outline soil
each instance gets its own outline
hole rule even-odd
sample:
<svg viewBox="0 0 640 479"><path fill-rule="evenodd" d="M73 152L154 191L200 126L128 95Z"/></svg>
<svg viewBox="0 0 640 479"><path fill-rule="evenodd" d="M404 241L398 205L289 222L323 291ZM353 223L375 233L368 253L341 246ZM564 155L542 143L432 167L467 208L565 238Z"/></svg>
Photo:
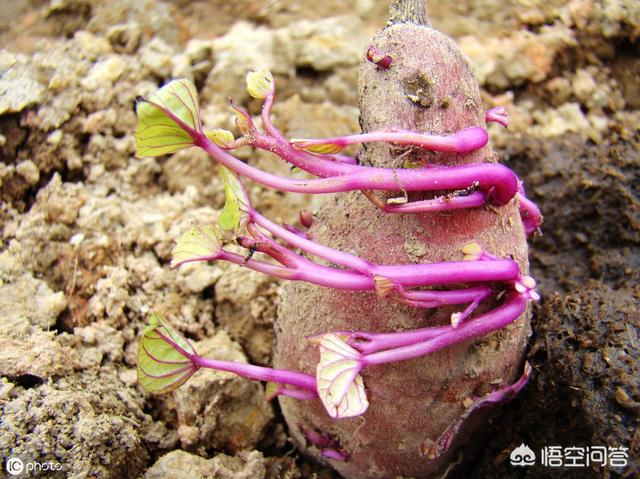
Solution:
<svg viewBox="0 0 640 479"><path fill-rule="evenodd" d="M150 311L160 311L202 351L223 359L270 364L280 282L224 263L169 269L172 242L192 225L217 219L224 198L216 168L205 155L191 150L160 159L135 159L133 101L174 77L190 77L199 88L206 125L233 129L233 116L226 103L228 95L255 114L260 106L245 93L243 77L248 69L267 65L275 74L279 94L274 120L288 137L330 136L358 131L357 70L369 36L385 24L387 1L320 2L311 12L302 0L250 1L114 0L18 0L0 4L0 337L0 456L61 464L64 470L40 474L47 477L250 478L336 477L332 471L312 463L294 451L277 405L266 400L263 386L221 373L201 372L177 392L153 397L137 386L135 370L137 343ZM432 25L453 36L471 61L481 84L485 108L503 104L511 114L509 129L491 128L490 134L503 162L517 172L546 218L541 231L530 239L531 269L543 298L533 308L533 332L527 356L535 371L529 385L488 427L479 453L448 477L640 477L640 110L640 3L628 0L531 2L480 0L429 3ZM512 467L508 454L522 443L537 451L546 446L628 447L629 465L624 468ZM294 223L300 208L315 210L321 198L281 194L252 184L250 194L261 211L274 220ZM268 154L246 150L238 156L274 173L290 174L288 167Z"/></svg>

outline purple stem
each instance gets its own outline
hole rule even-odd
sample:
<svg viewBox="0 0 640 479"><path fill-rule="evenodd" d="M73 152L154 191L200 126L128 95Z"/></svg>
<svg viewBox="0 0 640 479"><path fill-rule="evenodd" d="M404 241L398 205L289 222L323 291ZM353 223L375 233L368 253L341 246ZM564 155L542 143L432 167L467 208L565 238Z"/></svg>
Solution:
<svg viewBox="0 0 640 479"><path fill-rule="evenodd" d="M277 137L266 136L262 134L257 130L253 130L250 135L250 139L249 144L253 147L272 152L292 165L305 171L313 175L324 178L360 172L363 167L356 164L355 160L349 161L335 161L336 156L342 159L342 155L323 155L313 154L306 151L297 149L290 143Z"/></svg>
<svg viewBox="0 0 640 479"><path fill-rule="evenodd" d="M498 123L505 128L507 128L509 124L508 116L508 112L505 108L501 106L497 106L485 112L485 120L487 123L492 122Z"/></svg>
<svg viewBox="0 0 640 479"><path fill-rule="evenodd" d="M451 305L471 303L470 307L472 312L474 303L477 306L480 302L488 298L493 292L492 288L482 286L458 290L438 291L407 291L400 287L396 288L398 294L401 302L414 306L424 308L435 308L447 305ZM464 314L463 319L469 314Z"/></svg>
<svg viewBox="0 0 640 479"><path fill-rule="evenodd" d="M190 355L191 361L198 367L230 372L249 379L271 382L293 386L306 390L316 392L316 381L314 377L309 375L293 371L276 369L229 361L224 361L206 358L196 355Z"/></svg>
<svg viewBox="0 0 640 479"><path fill-rule="evenodd" d="M365 366L376 364L382 364L410 359L430 354L444 348L476 337L485 335L491 332L504 327L514 321L525 311L528 299L518 294L512 294L504 304L465 323L456 328L449 326L447 331L425 341L420 336L420 332L416 332L415 344L365 355L361 357L360 362Z"/></svg>
<svg viewBox="0 0 640 479"><path fill-rule="evenodd" d="M530 235L539 229L542 224L543 220L542 214L536 204L524 196L524 194L519 192L515 194L519 204L519 209L525 230L526 234Z"/></svg>
<svg viewBox="0 0 640 479"><path fill-rule="evenodd" d="M203 134L193 131L195 144L203 149L217 161L236 173L266 186L290 192L309 193L330 193L368 189L395 191L402 189L406 191L463 190L477 182L479 189L487 194L487 198L499 206L508 203L517 192L518 180L514 173L502 165L490 163L449 167L431 167L411 169L392 169L363 167L333 162L332 165L360 169L355 173L350 173L328 178L295 180L274 175L250 166L222 150Z"/></svg>
<svg viewBox="0 0 640 479"><path fill-rule="evenodd" d="M265 229L278 238L286 242L292 246L303 250L310 254L348 268L350 268L362 273L368 273L373 265L367 261L357 256L334 249L317 243L306 238L291 232L284 228L272 222L252 208L250 208L248 213L251 219L257 224Z"/></svg>
<svg viewBox="0 0 640 479"><path fill-rule="evenodd" d="M392 128L366 133L337 137L322 139L297 140L293 142L294 146L303 149L309 146L320 145L336 145L342 147L354 144L365 143L388 143L398 145L416 146L433 151L459 153L467 153L484 147L488 141L488 135L485 129L480 127L471 127L457 132L451 135L440 135L426 134Z"/></svg>
<svg viewBox="0 0 640 479"><path fill-rule="evenodd" d="M489 261L459 261L425 264L395 265L374 265L371 270L372 276L383 276L394 283L404 287L415 287L445 285L453 283L484 282L510 282L519 278L519 267L514 261L505 259ZM273 254L273 250L266 247L266 242L256 241L246 245L273 256L278 261L283 260L287 267L278 266L252 259L248 260L242 256L224 250L211 257L212 259L223 260L280 278L296 281L304 281L318 285L336 289L357 291L376 290L376 285L373 277L349 270L342 270L318 264L288 250L286 258Z"/></svg>
<svg viewBox="0 0 640 479"><path fill-rule="evenodd" d="M427 200L416 201L398 205L391 205L387 204L382 207L383 211L390 213L405 213L428 212L447 211L457 209L480 207L486 203L486 194L481 192L476 192L465 196L458 196L449 198L445 196Z"/></svg>
<svg viewBox="0 0 640 479"><path fill-rule="evenodd" d="M265 97L261 114L262 121L263 127L266 133L281 142L287 142L287 141L277 128L272 124L271 119L271 111L273 104L275 100L275 90L273 90Z"/></svg>
<svg viewBox="0 0 640 479"><path fill-rule="evenodd" d="M352 168L364 168L364 170L340 175L336 177L307 180L293 180L268 173L246 164L221 149L201 131L191 128L169 110L158 105L166 114L192 137L195 145L200 147L216 160L239 175L247 177L261 184L284 191L306 193L331 193L358 190L368 190L372 189L394 191L401 189L405 191L462 190L477 183L479 189L487 194L487 199L491 200L498 206L508 203L518 190L518 180L514 173L507 168L497 164L470 165L459 167L434 167L411 169L392 169L363 167L333 161L331 165ZM484 129L476 127L461 131L449 137L422 135L413 132L387 133L393 135L406 135L416 141L431 142L442 151L449 151L448 148L466 148L487 141L479 137L487 135ZM234 107L244 116L251 131L255 131L249 116L244 110ZM275 129L267 117L267 128ZM269 104L265 116L269 116L270 108ZM274 95L268 95L272 103Z"/></svg>
<svg viewBox="0 0 640 479"><path fill-rule="evenodd" d="M454 437L456 437L462 424L476 411L483 408L511 400L515 395L521 391L528 382L532 369L529 363L525 363L524 372L522 376L513 384L492 392L481 398L477 398L458 418L449 425L436 441L429 439L425 440L420 449L423 455L430 457L439 457L449 449Z"/></svg>
<svg viewBox="0 0 640 479"><path fill-rule="evenodd" d="M414 344L420 341L424 341L435 337L452 330L453 326L446 326L430 327L409 331L390 333L346 332L341 332L335 333L341 335L348 336L347 344L357 349L364 354L369 354L387 349L397 348ZM451 293L461 296L457 299L463 300L472 301L472 305L487 298L491 293L491 289L483 287L477 287L466 290L450 291L445 291L441 293ZM453 301L446 304L456 304ZM426 293L436 293L434 292L423 292ZM415 292L406 292L410 294Z"/></svg>
<svg viewBox="0 0 640 479"><path fill-rule="evenodd" d="M301 237L305 239L309 239L307 233L289 224L285 223L284 222L283 226L286 230Z"/></svg>
<svg viewBox="0 0 640 479"><path fill-rule="evenodd" d="M293 386L317 393L316 382L315 377L294 371L269 368L243 363L205 358L198 355L188 341L187 342L190 346L190 351L185 350L170 337L160 331L156 331L160 338L185 357L192 363L185 367L185 371L191 368L206 368L230 372L249 379L271 382ZM161 360L152 356L157 361Z"/></svg>
<svg viewBox="0 0 640 479"><path fill-rule="evenodd" d="M315 400L318 396L317 392L315 391L296 389L281 387L277 392L276 396L283 396L299 400Z"/></svg>
<svg viewBox="0 0 640 479"><path fill-rule="evenodd" d="M367 276L366 281L366 289L371 289L374 283L368 280L374 276L383 276L399 286L431 286L451 283L472 282L510 281L517 279L519 272L519 266L511 260L504 260L493 258L480 264L470 261L409 265L377 265L369 262L357 256L322 245L291 232L267 219L249 205L247 205L249 216L255 223L289 244L315 256L354 270ZM344 270L330 269L338 274L348 273Z"/></svg>
<svg viewBox="0 0 640 479"><path fill-rule="evenodd" d="M372 275L386 277L393 282L405 287L434 286L454 283L485 282L499 281L508 282L517 279L519 274L519 266L513 260L499 259L492 261L451 261L439 263L407 265L375 265L372 271Z"/></svg>
<svg viewBox="0 0 640 479"><path fill-rule="evenodd" d="M333 448L324 448L320 450L321 456L327 459L330 459L342 462L348 461L350 458L350 454Z"/></svg>

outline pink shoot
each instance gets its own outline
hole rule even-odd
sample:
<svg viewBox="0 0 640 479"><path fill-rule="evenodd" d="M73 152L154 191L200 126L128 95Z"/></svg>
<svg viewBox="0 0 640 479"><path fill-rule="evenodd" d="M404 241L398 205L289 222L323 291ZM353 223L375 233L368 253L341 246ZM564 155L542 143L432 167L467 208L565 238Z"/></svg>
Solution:
<svg viewBox="0 0 640 479"><path fill-rule="evenodd" d="M258 130L249 114L239 106L237 124L243 136L237 139L227 130L203 131L195 88L186 80L174 81L137 105L139 120L136 136L138 154L156 156L194 145L203 149L220 164L225 192L225 205L217 225L197 226L179 238L173 252L172 267L195 261L225 261L272 276L342 290L371 291L421 309L458 305L461 309L451 314L450 324L401 332L323 331L308 339L319 348L315 375L203 357L160 316L153 316L140 345L138 373L141 383L152 392L168 392L183 383L200 368L210 368L269 383L269 398L283 396L299 400L320 400L330 417L337 419L363 415L369 406L362 371L367 367L415 358L491 333L513 322L523 313L529 301L539 300L534 279L521 273L516 261L493 256L474 243L464 247L460 260L423 264L376 264L358 256L317 243L304 231L290 225L279 226L255 210L239 176L286 192L328 193L361 190L387 213L420 213L504 205L517 198L527 233L537 230L543 220L537 207L524 196L523 188L516 176L504 166L488 163L449 167L427 166L416 168L375 168L360 165L352 158L337 154L350 144L378 142L447 153L464 154L484 147L489 139L485 128L473 125L449 135L436 135L393 128L320 140L286 140L270 120L275 94L275 81L265 68L246 75L249 95L264 101L261 117L264 131ZM269 150L291 164L318 177L311 179L292 179L269 174L233 157L228 151L243 145ZM348 460L349 454L313 430L306 436L320 449L323 457L338 461ZM370 48L368 59L382 69L390 67L392 58ZM508 123L506 109L499 107L486 111L486 122ZM478 405L503 399L525 385L521 382L485 398ZM438 192L434 199L409 201L407 192ZM249 250L246 256L227 250L230 233L240 247ZM383 203L372 196L372 191L402 192ZM503 297L500 304L480 314L475 313L481 303ZM301 211L299 221L305 230L314 224L313 215Z"/></svg>

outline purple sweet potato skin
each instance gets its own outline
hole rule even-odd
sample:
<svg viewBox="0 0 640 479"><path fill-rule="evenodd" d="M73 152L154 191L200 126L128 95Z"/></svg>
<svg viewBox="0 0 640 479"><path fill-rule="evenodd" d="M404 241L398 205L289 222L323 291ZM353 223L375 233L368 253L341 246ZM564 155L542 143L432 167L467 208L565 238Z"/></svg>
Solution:
<svg viewBox="0 0 640 479"><path fill-rule="evenodd" d="M280 400L291 433L299 448L319 459L319 449L306 443L301 430L313 428L332 435L351 456L347 462L328 461L345 478L431 477L445 469L452 460L457 445L473 441L473 431L482 425L482 418L476 417L468 423L449 451L435 458L422 455L421 446L425 440L435 440L464 410L463 399L483 395L495 388L496 382L512 383L521 373L523 352L530 332L528 312L512 325L491 335L448 348L430 356L403 362L367 368L363 373L370 405L364 416L338 420L331 419L319 401L299 402L286 398ZM391 68L384 70L365 60L361 68L359 86L362 128L364 132L390 126L434 133L450 133L472 126L486 126L478 86L467 62L450 39L428 27L408 23L389 26L373 39L372 45L394 58ZM394 215L382 213L359 192L331 196L317 214L311 233L315 241L354 253L377 263L400 264L461 260L461 247L473 240L500 258L511 256L518 261L524 274L528 269L526 240L515 202L494 210L483 208L440 213ZM420 310L368 293L337 291L302 283L289 283L284 286L280 300L275 367L301 370L314 375L318 351L306 341L305 336L338 330L360 330L387 332L446 324L455 308ZM431 163L448 165L498 161L489 144L481 150L465 155L419 152L420 157ZM360 162L376 166L392 166L394 158L404 151L383 144L369 145L361 151Z"/></svg>

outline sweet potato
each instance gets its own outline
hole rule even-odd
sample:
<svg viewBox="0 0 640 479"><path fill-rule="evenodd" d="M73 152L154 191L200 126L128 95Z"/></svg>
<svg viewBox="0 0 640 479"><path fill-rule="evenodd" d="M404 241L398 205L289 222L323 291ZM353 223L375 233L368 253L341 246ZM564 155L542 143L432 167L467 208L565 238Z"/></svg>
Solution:
<svg viewBox="0 0 640 479"><path fill-rule="evenodd" d="M528 311L506 328L482 338L471 340L418 359L368 368L362 373L371 405L363 416L335 420L329 417L320 402L300 402L281 396L280 402L292 436L300 449L322 461L319 449L307 442L308 430L325 435L350 456L348 461L328 460L346 478L431 477L448 467L460 445L467 443L472 448L487 413L479 412L447 429L463 415L470 399L484 395L497 385L511 383L522 368L523 351L530 332ZM431 28L414 1L400 3L388 26L373 38L370 45L393 61L386 69L365 58L360 69L359 92L362 132L391 127L445 135L473 126L484 126L484 114L479 89L469 64L451 39ZM377 263L396 264L460 261L464 244L474 241L495 256L516 259L524 275L528 269L526 238L515 200L500 208L474 208L439 213L387 214L374 207L361 191L331 196L317 213L310 235L317 241ZM280 300L274 367L315 373L318 353L304 338L326 331L362 330L387 332L448 324L454 307L420 310L379 297L373 292L336 291L302 282L285 283ZM460 154L413 151L381 143L365 145L358 155L362 164L385 167L400 167L407 158L437 165L458 165L498 161L490 145L470 153ZM484 311L496 305L495 300L481 306ZM422 198L412 192L410 199ZM440 437L445 431L453 437Z"/></svg>

